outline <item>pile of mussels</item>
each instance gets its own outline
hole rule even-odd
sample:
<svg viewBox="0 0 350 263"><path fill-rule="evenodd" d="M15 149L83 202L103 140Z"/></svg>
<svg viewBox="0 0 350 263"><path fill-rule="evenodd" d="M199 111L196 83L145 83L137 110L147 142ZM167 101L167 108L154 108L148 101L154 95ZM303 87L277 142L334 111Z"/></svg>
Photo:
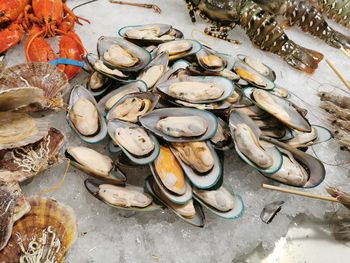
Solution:
<svg viewBox="0 0 350 263"><path fill-rule="evenodd" d="M86 147L71 147L65 152L72 164L94 177L85 180L85 186L92 195L110 206L136 211L150 211L167 207L184 220L196 226L204 226L203 206L222 218L235 219L242 214L244 205L240 197L223 186L223 151L236 151L242 160L268 178L295 187L309 188L319 185L325 177L325 168L319 160L305 152L306 147L331 139L331 133L323 127L311 125L306 118L307 111L289 101L290 95L286 89L276 86L274 71L256 59L242 55L234 56L218 52L193 40L183 39L183 33L169 25L154 24L148 25L123 27L119 32L120 37L99 37L96 54L86 55L87 69L90 73L86 88L78 85L71 91L67 120L74 131L87 143L98 143L106 137L110 138L109 147L110 153L119 153L116 163L111 158ZM149 166L152 173L146 180L143 188L127 184L125 174L120 171L119 164L135 166Z"/></svg>

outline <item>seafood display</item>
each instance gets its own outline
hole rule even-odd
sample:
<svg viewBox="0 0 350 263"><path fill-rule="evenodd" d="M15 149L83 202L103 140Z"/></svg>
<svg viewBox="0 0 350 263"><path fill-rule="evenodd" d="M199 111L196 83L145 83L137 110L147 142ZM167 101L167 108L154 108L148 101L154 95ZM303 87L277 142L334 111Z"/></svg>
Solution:
<svg viewBox="0 0 350 263"><path fill-rule="evenodd" d="M189 12L192 22L196 22L196 14L213 25L205 29L205 33L211 36L235 43L236 41L228 37L228 32L234 28L236 24L240 25L254 44L261 49L276 54L282 58L290 65L295 68L308 73L312 73L317 69L319 62L323 59L323 55L316 51L305 48L297 44L286 35L283 29L276 20L276 15L283 15L288 25L298 25L302 30L311 34L323 40L328 44L336 48L350 49L350 38L331 28L323 17L321 13L348 27L349 21L346 6L348 1L302 1L280 0L275 1L259 0L240 1L238 0L220 1L222 0L213 1L199 0L201 1L186 0Z"/></svg>
<svg viewBox="0 0 350 263"><path fill-rule="evenodd" d="M81 24L82 18L76 16L68 7L64 1L59 0L55 1L43 0L7 0L0 3L0 12L2 15L0 21L0 37L1 41L0 48L0 53L3 53L12 47L21 42L25 35L29 36L25 42L25 54L28 62L49 62L58 58L64 58L74 60L82 61L85 49L79 37L74 30L75 23ZM70 80L74 77L81 71L79 66L61 64L57 67L64 72ZM57 36L58 35L62 36L59 42L59 52L58 56L45 38Z"/></svg>

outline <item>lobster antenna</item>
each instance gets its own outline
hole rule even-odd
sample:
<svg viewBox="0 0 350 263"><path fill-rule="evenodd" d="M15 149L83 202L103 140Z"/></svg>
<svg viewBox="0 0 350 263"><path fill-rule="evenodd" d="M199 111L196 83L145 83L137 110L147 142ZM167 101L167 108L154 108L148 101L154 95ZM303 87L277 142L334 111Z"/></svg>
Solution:
<svg viewBox="0 0 350 263"><path fill-rule="evenodd" d="M80 4L76 6L71 9L73 11L78 8L85 5L95 2L99 1L97 0L92 0L88 1L84 3Z"/></svg>

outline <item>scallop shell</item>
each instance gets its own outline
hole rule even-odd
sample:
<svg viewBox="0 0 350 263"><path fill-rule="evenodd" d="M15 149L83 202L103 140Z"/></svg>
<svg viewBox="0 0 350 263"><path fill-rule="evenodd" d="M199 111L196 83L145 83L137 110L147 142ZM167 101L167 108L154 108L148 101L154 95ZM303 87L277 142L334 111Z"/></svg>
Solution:
<svg viewBox="0 0 350 263"><path fill-rule="evenodd" d="M39 119L35 119L28 115L23 113L7 112L0 112L0 117L1 121L0 128L0 150L7 149L16 148L30 144L36 142L40 140L47 135L49 127L47 122Z"/></svg>
<svg viewBox="0 0 350 263"><path fill-rule="evenodd" d="M23 182L35 176L41 171L45 170L48 166L56 161L56 156L58 152L63 144L64 136L60 131L54 128L50 128L47 135L44 138L37 142L26 146L14 149L0 151L0 180L8 182L14 181L19 182Z"/></svg>
<svg viewBox="0 0 350 263"><path fill-rule="evenodd" d="M27 198L32 208L30 212L14 224L12 235L7 247L0 254L0 262L19 262L24 259L25 253L30 259L35 260L34 256L38 256L39 252L43 252L41 259L37 262L44 262L47 256L47 249L51 248L53 252L49 258L53 262L63 262L66 254L76 239L77 235L77 228L76 217L72 208L59 203L53 199L39 198ZM35 241L38 243L38 247L34 251L30 251L29 247L29 243ZM45 245L43 244L40 239L45 235L48 239ZM32 252L30 254L25 252Z"/></svg>
<svg viewBox="0 0 350 263"><path fill-rule="evenodd" d="M33 87L18 87L20 88L6 89L0 90L0 111L6 111L20 109L24 111L26 110L22 108L28 107L29 105L33 106L38 104L45 99L43 90L39 88Z"/></svg>
<svg viewBox="0 0 350 263"><path fill-rule="evenodd" d="M67 89L69 85L67 77L64 73L54 66L47 63L41 62L30 62L32 63L21 64L5 69L2 73L0 79L0 92L6 90L18 88L29 87L33 87L38 88L44 91L44 96L47 100L42 102L40 106L34 106L29 109L33 111L36 111L47 108L55 108L62 99L62 92Z"/></svg>

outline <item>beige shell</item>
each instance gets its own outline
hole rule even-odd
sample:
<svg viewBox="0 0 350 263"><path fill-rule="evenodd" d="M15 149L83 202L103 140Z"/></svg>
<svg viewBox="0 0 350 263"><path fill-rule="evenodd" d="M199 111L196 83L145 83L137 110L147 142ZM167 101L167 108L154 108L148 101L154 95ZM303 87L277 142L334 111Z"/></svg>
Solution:
<svg viewBox="0 0 350 263"><path fill-rule="evenodd" d="M139 127L138 128L132 127L120 127L115 130L115 134L114 138L118 144L125 148L129 152L137 156L144 156L150 154L154 150L155 146L154 142L151 139L147 133L143 128Z"/></svg>
<svg viewBox="0 0 350 263"><path fill-rule="evenodd" d="M152 66L143 73L139 78L139 80L141 80L145 82L149 89L152 88L161 77L164 73L166 68L165 67L164 65L154 65L156 66Z"/></svg>
<svg viewBox="0 0 350 263"><path fill-rule="evenodd" d="M29 111L36 111L48 108L53 109L62 106L62 94L69 86L67 76L60 70L54 66L44 62L30 62L32 63L21 64L5 69L0 76L0 93L4 91L19 88L38 88L42 90L44 94L44 99L41 98L40 102L27 108L22 109L22 111L28 110ZM34 97L34 94L30 95Z"/></svg>
<svg viewBox="0 0 350 263"><path fill-rule="evenodd" d="M205 203L218 210L222 212L226 212L231 210L234 208L235 200L234 202L234 197L232 195L225 187L221 186L219 189L215 190L209 190L193 189L193 190L197 196L198 195Z"/></svg>
<svg viewBox="0 0 350 263"><path fill-rule="evenodd" d="M77 235L77 230L76 217L72 208L59 203L53 199L39 198L28 198L31 208L30 212L14 224L12 235L7 247L0 253L0 262L35 262L48 262L64 262L64 257L76 239ZM37 247L29 247L29 242L37 242ZM47 254L48 250L50 250L51 254ZM46 243L43 242L46 236Z"/></svg>
<svg viewBox="0 0 350 263"><path fill-rule="evenodd" d="M131 67L138 63L139 59L135 57L127 50L120 46L116 44L114 44L109 47L109 49L103 54L103 58L108 62L115 66L120 67L124 67L126 68Z"/></svg>
<svg viewBox="0 0 350 263"><path fill-rule="evenodd" d="M197 116L175 116L173 117L167 117L158 121L156 127L157 129L170 136L177 137L194 137L204 135L208 128L208 123L204 118Z"/></svg>
<svg viewBox="0 0 350 263"><path fill-rule="evenodd" d="M294 137L286 142L289 145L295 148L297 148L311 142L316 139L317 139L318 135L317 129L314 127L312 127L312 131L308 133L309 132L302 132L295 130L294 131Z"/></svg>
<svg viewBox="0 0 350 263"><path fill-rule="evenodd" d="M34 87L19 87L17 88L1 90L0 93L0 111L18 110L19 109L25 111L25 107L32 105L32 106L40 104L41 102L45 100L44 92L42 89Z"/></svg>
<svg viewBox="0 0 350 263"><path fill-rule="evenodd" d="M4 150L0 151L0 181L11 182L13 181L18 182L23 182L35 176L41 171L45 170L48 166L54 164L57 160L56 156L63 144L64 136L60 131L54 128L50 128L47 135L39 141L29 145L13 149Z"/></svg>
<svg viewBox="0 0 350 263"><path fill-rule="evenodd" d="M158 49L157 54L159 54L163 52L168 52L170 57L171 56L172 56L180 54L185 53L192 49L193 45L191 41L187 40L180 40L178 41L174 41L161 44Z"/></svg>
<svg viewBox="0 0 350 263"><path fill-rule="evenodd" d="M109 203L113 205L129 208L127 207L135 207L144 208L152 204L153 200L151 196L147 194L140 192L137 187L127 186L120 186L105 184L101 184L99 187L98 195L104 200Z"/></svg>
<svg viewBox="0 0 350 263"><path fill-rule="evenodd" d="M147 113L150 109L152 105L152 101L150 99L133 97L134 98L129 98L125 100L125 101L114 108L111 112L109 116L110 119L117 119L121 120L135 123L138 121L138 117L139 117Z"/></svg>
<svg viewBox="0 0 350 263"><path fill-rule="evenodd" d="M36 142L40 140L47 135L49 127L48 128L48 123L39 119L35 119L28 115L23 113L7 112L0 112L0 150L20 147L26 145Z"/></svg>
<svg viewBox="0 0 350 263"><path fill-rule="evenodd" d="M191 102L198 102L211 100L215 100L221 97L224 93L224 88L221 86L213 83L203 82L199 82L184 81L180 82L177 82L170 85L168 91L169 95L175 98L186 101Z"/></svg>
<svg viewBox="0 0 350 263"><path fill-rule="evenodd" d="M234 132L235 141L239 150L250 160L258 166L262 168L270 168L273 164L273 160L264 149L263 149L258 140L249 126L245 124L238 124L235 129Z"/></svg>
<svg viewBox="0 0 350 263"><path fill-rule="evenodd" d="M196 171L200 173L205 173L210 171L214 167L215 161L206 143L207 142L188 142L184 143L173 143L172 145L176 152L176 153L181 160Z"/></svg>
<svg viewBox="0 0 350 263"><path fill-rule="evenodd" d="M69 113L70 120L71 120L75 127L82 135L87 136L91 136L97 133L99 129L99 116L98 111L95 105L89 100L81 97L76 102L72 107Z"/></svg>

